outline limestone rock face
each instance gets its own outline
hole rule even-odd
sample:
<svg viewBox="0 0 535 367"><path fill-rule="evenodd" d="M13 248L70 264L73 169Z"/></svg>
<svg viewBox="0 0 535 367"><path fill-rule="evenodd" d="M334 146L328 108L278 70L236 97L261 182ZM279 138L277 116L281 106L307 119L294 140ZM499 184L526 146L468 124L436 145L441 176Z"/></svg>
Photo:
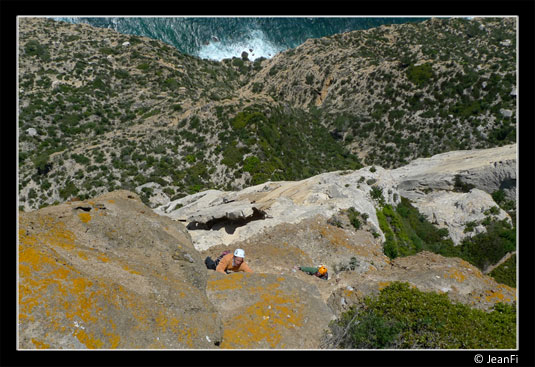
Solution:
<svg viewBox="0 0 535 367"><path fill-rule="evenodd" d="M508 198L516 201L516 144L502 147L482 150L456 151L436 155L430 158L418 159L405 166L391 171L391 176L399 183L397 187L401 195L410 199L418 210L428 217L429 221L449 230L450 237L457 246L462 240L471 233L464 233L467 222L484 220L486 211L497 205L489 194L502 188ZM474 185L474 189L467 193L453 192L457 174L463 184ZM499 209L495 219L510 219L507 213ZM476 232L485 228L476 227Z"/></svg>
<svg viewBox="0 0 535 367"><path fill-rule="evenodd" d="M494 217L498 220L507 219L510 223L511 219L507 213L498 207L490 195L482 190L477 189L473 189L467 193L444 192L446 191L431 193L416 201L416 205L421 213L425 215L431 223L435 224L439 227L448 229L450 237L456 245L460 244L463 238L471 233L464 233L467 223L472 222L479 222L485 219L489 210L494 207L498 208L497 213Z"/></svg>
<svg viewBox="0 0 535 367"><path fill-rule="evenodd" d="M516 161L517 149L516 144L490 149L463 151L455 151L439 154L429 158L419 158L404 166L390 171L391 175L398 184L398 188L402 196L415 200L424 196L424 189L453 191L455 180L455 175L459 175L462 181L467 184L472 184L477 188L490 194L499 189L503 189L509 198L516 199Z"/></svg>
<svg viewBox="0 0 535 367"><path fill-rule="evenodd" d="M360 302L364 297L375 294L394 281L406 282L422 291L429 292L447 293L448 297L454 302L460 302L476 308L487 310L493 307L496 302L503 302L510 303L516 300L516 290L506 285L500 284L484 274L474 266L459 258L449 258L429 252L424 251L415 255L396 259L392 261L391 266L385 268L380 271L372 270L362 274L347 272L340 275L340 284L345 285L334 291L327 302L336 314L348 309L349 305Z"/></svg>
<svg viewBox="0 0 535 367"><path fill-rule="evenodd" d="M343 171L331 172L294 182L269 182L236 192L227 192L211 190L182 198L156 208L155 212L187 223L194 245L201 252L219 244L228 244L245 240L267 229L282 223L295 224L318 215L329 218L340 210L353 207L361 213L367 214L370 225L379 235L383 237L376 215L372 189L381 190L385 203L396 205L401 200L389 171L379 167L374 170L369 167L356 171Z"/></svg>
<svg viewBox="0 0 535 367"><path fill-rule="evenodd" d="M77 349L82 348L215 348L214 342L221 340L221 321L216 310L205 295L207 276L202 257L192 246L191 239L183 225L155 214L141 202L136 194L118 190L87 201L70 202L28 213L21 213L19 223L19 327L21 348Z"/></svg>
<svg viewBox="0 0 535 367"><path fill-rule="evenodd" d="M236 192L210 190L176 200L156 208L155 212L184 222L190 230L194 245L200 252L221 244L227 245L247 239L263 231L282 223L296 224L303 220L320 215L327 218L337 214L341 210L353 207L361 213L367 214L370 231L375 231L383 241L385 236L380 229L375 210L379 200L376 195L379 191L386 204L398 205L401 196L409 198L420 211L431 221L449 230L451 239L458 245L464 237L471 234L463 233L467 222L484 220L486 211L497 205L489 194L502 188L509 197L516 195L516 144L499 148L471 151L457 151L441 154L425 159L418 159L406 166L393 170L386 170L380 167L368 167L355 171L330 172L296 182L269 182ZM455 178L459 174L463 183L475 186L469 193L454 192ZM499 219L510 218L501 208L495 218Z"/></svg>
<svg viewBox="0 0 535 367"><path fill-rule="evenodd" d="M334 318L332 312L322 300L315 286L291 276L282 276L273 274L235 273L228 275L213 272L208 281L207 295L224 316L223 321L224 329L223 340L221 347L227 349L313 349L319 347L319 336L327 327L329 322Z"/></svg>

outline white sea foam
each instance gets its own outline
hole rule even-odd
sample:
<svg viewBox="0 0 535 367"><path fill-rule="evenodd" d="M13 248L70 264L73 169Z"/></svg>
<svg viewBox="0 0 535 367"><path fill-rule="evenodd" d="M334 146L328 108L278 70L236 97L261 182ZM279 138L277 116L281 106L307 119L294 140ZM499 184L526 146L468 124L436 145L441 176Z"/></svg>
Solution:
<svg viewBox="0 0 535 367"><path fill-rule="evenodd" d="M216 41L212 40L208 45L203 45L198 52L197 56L204 59L209 59L219 61L223 59L235 57L241 57L242 52L247 52L249 60L254 60L260 57L269 58L273 57L277 53L283 51L286 47L279 46L269 41L265 35L261 30L252 30L242 41L229 43L230 42L224 40L220 41Z"/></svg>

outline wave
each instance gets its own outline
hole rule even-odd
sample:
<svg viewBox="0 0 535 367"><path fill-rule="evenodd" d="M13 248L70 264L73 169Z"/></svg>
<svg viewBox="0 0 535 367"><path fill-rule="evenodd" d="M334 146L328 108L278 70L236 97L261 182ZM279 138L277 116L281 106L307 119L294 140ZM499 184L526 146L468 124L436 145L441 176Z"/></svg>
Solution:
<svg viewBox="0 0 535 367"><path fill-rule="evenodd" d="M304 18L284 17L129 17L50 17L55 20L73 23L85 23L97 27L113 29L119 33L143 36L162 41L174 47L183 53L202 58L220 61L225 58L240 57L243 51L247 52L249 60L254 60L260 57L270 58L280 52L296 47L304 42L309 38L318 38L348 31L366 29L386 24L397 24L411 22L420 22L428 18L392 18L333 17Z"/></svg>
<svg viewBox="0 0 535 367"><path fill-rule="evenodd" d="M276 54L287 49L287 47L283 45L278 45L269 40L265 33L261 30L256 29L249 32L242 41L234 42L230 42L226 40L220 40L214 36L211 41L201 47L197 54L198 57L205 59L220 61L224 59L236 57L241 57L242 53L246 51L248 59L252 61L260 57L267 58L271 58Z"/></svg>

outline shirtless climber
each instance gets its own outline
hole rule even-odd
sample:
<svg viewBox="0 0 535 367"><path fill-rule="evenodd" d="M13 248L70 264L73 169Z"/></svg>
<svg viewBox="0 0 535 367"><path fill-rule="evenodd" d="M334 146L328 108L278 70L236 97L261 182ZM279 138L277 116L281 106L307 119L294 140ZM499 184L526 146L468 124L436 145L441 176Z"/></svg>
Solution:
<svg viewBox="0 0 535 367"><path fill-rule="evenodd" d="M209 257L206 258L205 261L207 268L215 270L218 272L226 274L228 271L239 272L239 271L252 273L252 271L249 267L244 261L245 254L243 249L236 249L232 255L232 253L228 253L214 261Z"/></svg>

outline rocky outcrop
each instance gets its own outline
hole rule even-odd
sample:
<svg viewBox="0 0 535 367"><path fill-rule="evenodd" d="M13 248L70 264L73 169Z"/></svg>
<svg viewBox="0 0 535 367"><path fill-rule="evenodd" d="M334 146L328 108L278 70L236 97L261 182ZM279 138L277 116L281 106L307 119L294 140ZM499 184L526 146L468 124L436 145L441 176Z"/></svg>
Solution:
<svg viewBox="0 0 535 367"><path fill-rule="evenodd" d="M506 285L497 283L474 266L459 258L449 258L425 251L415 255L394 259L389 266L379 270L371 270L362 274L355 274L351 272L342 273L339 277L340 283L344 285L333 292L327 302L335 314L345 311L352 305L361 301L364 297L376 294L383 288L395 281L407 282L412 286L422 291L442 293L446 293L452 301L466 304L479 309L489 310L496 302L503 302L510 303L516 300L516 290Z"/></svg>
<svg viewBox="0 0 535 367"><path fill-rule="evenodd" d="M324 197L323 209L337 213L329 218L320 214L309 216L302 214L301 220L267 226L231 244L245 250L247 262L254 272L223 275L204 268L204 256L215 256L229 247L221 242L202 251L195 247L189 230L178 221L155 213L141 202L136 194L126 191L116 191L85 201L75 201L26 213L19 213L19 348L24 349L48 348L59 349L159 349L319 349L319 337L331 321L345 310L394 281L404 281L422 290L447 293L451 300L487 310L497 302L512 302L516 300L516 290L499 284L465 261L425 252L391 261L383 254L381 237L372 235L375 228L372 219L357 229L348 224L345 211L336 211L342 201L349 201L345 206L359 204L347 198L349 187L330 184L327 175L313 182L329 187L333 202L332 207ZM278 183L269 191L250 190L248 202L267 212L282 200L296 205L321 196ZM324 263L329 268L329 280L322 280L299 271L294 267L315 265ZM345 174L343 182L360 181L357 175ZM377 168L377 184L388 182L379 180L382 170ZM367 191L365 186L361 186L363 196ZM288 208L296 214L299 208Z"/></svg>
<svg viewBox="0 0 535 367"><path fill-rule="evenodd" d="M247 239L267 229L282 223L295 224L318 215L329 218L342 210L352 207L359 212L367 215L370 231L378 233L380 238L385 239L378 222L375 209L382 199L384 204L398 205L401 196L406 197L433 223L442 228L447 228L454 243L458 244L471 233L465 233L466 223L481 222L491 211L496 210L494 218L511 220L506 212L500 209L489 194L501 188L510 195L516 192L516 144L504 147L482 150L449 152L424 159L419 159L406 166L393 170L386 170L380 167L368 167L355 171L343 171L331 172L294 182L269 182L234 192L210 190L182 198L156 208L154 212L185 222L189 229L195 246L200 252L221 244L227 245ZM475 188L465 193L456 191L456 176L466 185L471 185ZM477 226L476 231L484 231L484 226Z"/></svg>
<svg viewBox="0 0 535 367"><path fill-rule="evenodd" d="M485 227L479 224L489 215L498 220L507 220L511 223L511 219L506 212L498 207L490 195L483 191L478 189L473 189L467 193L459 193L442 191L426 195L415 202L415 206L427 217L430 222L441 228L447 228L450 237L456 246L468 235L480 233L485 230ZM474 222L478 224L474 229L474 233L468 234L464 232L468 222ZM494 207L495 214L490 214Z"/></svg>
<svg viewBox="0 0 535 367"><path fill-rule="evenodd" d="M206 296L207 275L201 256L192 246L191 239L184 226L165 217L158 216L142 203L136 194L124 190L100 196L88 201L67 203L20 215L19 226L19 344L21 348L83 349L88 348L214 348L214 342L221 341L221 322L218 312Z"/></svg>
<svg viewBox="0 0 535 367"><path fill-rule="evenodd" d="M392 170L391 173L398 185L401 195L416 201L425 196L425 191L436 190L454 191L455 186L455 176L459 176L462 183L473 186L490 194L502 188L510 199L516 199L516 183L517 171L516 167L517 153L517 148L516 144L501 147L489 149L462 151L453 151L436 155L429 158L419 158L402 167Z"/></svg>
<svg viewBox="0 0 535 367"><path fill-rule="evenodd" d="M436 155L430 158L418 159L403 167L395 169L390 172L397 185L400 195L409 198L418 209L433 223L443 228L447 228L455 245L460 243L464 237L471 235L464 232L467 222L480 222L495 208L494 218L500 220L504 219L511 220L508 214L497 206L490 194L498 190L502 189L508 198L516 201L516 180L517 174L516 163L517 148L514 144L497 148L465 151L455 151ZM459 184L465 187L474 187L468 192L457 192ZM476 233L484 231L483 225L475 228Z"/></svg>
<svg viewBox="0 0 535 367"><path fill-rule="evenodd" d="M291 276L284 276L272 274L236 273L225 275L213 272L209 279L207 290L208 297L215 303L223 316L223 340L221 347L227 349L266 349L314 349L319 347L319 337L334 317L332 310L322 301L316 286Z"/></svg>
<svg viewBox="0 0 535 367"><path fill-rule="evenodd" d="M372 190L381 190L385 203L398 204L400 197L394 187L395 183L387 171L379 167L373 169L369 167L356 171L342 171L325 173L305 180L294 182L269 182L236 192L229 192L210 190L170 202L155 209L156 213L186 222L195 246L201 252L219 244L227 245L238 241L242 241L282 223L295 224L318 215L328 218L342 210L352 207L361 213L365 213L373 230L382 235L376 215ZM218 220L219 226L209 225Z"/></svg>

